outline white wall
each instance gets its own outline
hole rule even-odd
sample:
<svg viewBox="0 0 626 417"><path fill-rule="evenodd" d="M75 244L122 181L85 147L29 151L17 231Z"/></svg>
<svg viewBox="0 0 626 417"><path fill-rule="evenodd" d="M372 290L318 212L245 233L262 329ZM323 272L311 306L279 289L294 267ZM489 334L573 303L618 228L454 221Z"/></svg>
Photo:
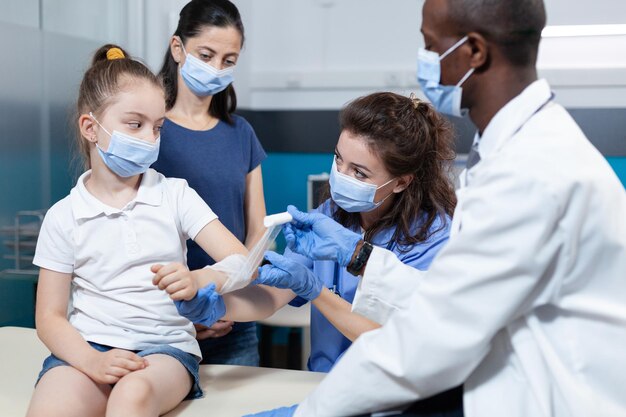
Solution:
<svg viewBox="0 0 626 417"><path fill-rule="evenodd" d="M597 24L613 24L626 23L626 5L624 0L599 0L591 1L569 0L544 0L545 5L548 16L548 25L555 25Z"/></svg>
<svg viewBox="0 0 626 417"><path fill-rule="evenodd" d="M249 52L251 61L251 90L245 105L255 109L306 108L337 108L355 96L375 90L386 89L406 93L418 89L415 77L417 49L423 42L419 32L422 0L390 0L383 2L375 0L267 0L254 2L249 0L252 19L245 20L250 34ZM570 107L626 107L626 36L617 37L545 39L541 47L539 65L541 74L551 82L561 102ZM546 0L550 24L581 24L626 23L626 2L622 0L596 0L593 4L563 0Z"/></svg>
<svg viewBox="0 0 626 417"><path fill-rule="evenodd" d="M246 30L246 44L236 72L236 85L241 107L256 109L337 109L356 96L383 89L407 94L419 90L415 79L417 50L423 43L420 30L422 0L234 0L241 12ZM180 10L188 0L41 0L43 26L45 30L102 42L109 41L120 43L136 56L142 57L153 70L158 71L170 37L175 28ZM626 107L626 36L587 38L545 38L540 49L539 66L541 75L549 79L562 103L570 107ZM626 23L626 0L596 0L592 2L565 0L545 0L548 13L548 21L551 25ZM39 0L4 1L0 6L0 20L37 27L39 23Z"/></svg>

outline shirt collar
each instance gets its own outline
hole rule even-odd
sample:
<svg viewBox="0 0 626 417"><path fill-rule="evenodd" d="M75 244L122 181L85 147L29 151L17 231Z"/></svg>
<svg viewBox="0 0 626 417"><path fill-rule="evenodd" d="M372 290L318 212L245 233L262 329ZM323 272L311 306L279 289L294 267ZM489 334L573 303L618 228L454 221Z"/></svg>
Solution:
<svg viewBox="0 0 626 417"><path fill-rule="evenodd" d="M479 141L478 149L481 159L485 159L498 149L510 138L543 106L553 97L549 84L546 80L542 79L536 81L531 84L496 113L481 136L476 135L475 141Z"/></svg>
<svg viewBox="0 0 626 417"><path fill-rule="evenodd" d="M154 169L148 169L142 176L138 191L136 197L122 209L118 209L107 205L99 200L86 189L85 182L91 174L91 170L87 171L80 176L75 187L71 190L70 195L74 216L77 220L93 218L103 214L107 216L121 212L132 207L137 204L145 204L153 206L159 206L162 201L161 177Z"/></svg>

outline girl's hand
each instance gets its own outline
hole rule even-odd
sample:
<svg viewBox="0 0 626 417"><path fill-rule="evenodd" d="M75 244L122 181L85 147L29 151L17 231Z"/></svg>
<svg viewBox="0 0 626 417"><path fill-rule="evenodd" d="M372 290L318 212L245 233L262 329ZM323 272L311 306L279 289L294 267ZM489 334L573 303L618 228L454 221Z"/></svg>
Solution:
<svg viewBox="0 0 626 417"><path fill-rule="evenodd" d="M190 300L194 298L198 290L198 282L189 269L184 265L180 263L171 263L166 265L156 264L151 266L151 270L155 275L152 281L158 288L167 292L172 300Z"/></svg>
<svg viewBox="0 0 626 417"><path fill-rule="evenodd" d="M222 337L231 332L234 324L235 323L231 321L227 321L219 320L210 327L201 324L195 323L194 324L196 331L196 340L204 340L210 338L217 338Z"/></svg>
<svg viewBox="0 0 626 417"><path fill-rule="evenodd" d="M89 377L97 383L102 384L113 384L117 382L126 375L134 371L142 369L148 366L148 361L132 352L120 349L113 349L106 352L94 352L94 358L88 362L87 369L84 370Z"/></svg>

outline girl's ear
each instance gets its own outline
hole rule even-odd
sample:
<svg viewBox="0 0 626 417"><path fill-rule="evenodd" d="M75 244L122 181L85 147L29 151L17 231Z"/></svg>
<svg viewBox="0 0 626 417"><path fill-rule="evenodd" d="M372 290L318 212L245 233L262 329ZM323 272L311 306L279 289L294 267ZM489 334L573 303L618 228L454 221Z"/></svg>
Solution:
<svg viewBox="0 0 626 417"><path fill-rule="evenodd" d="M414 179L414 175L413 174L410 174L399 177L397 185L394 187L393 192L395 193L399 193L405 190L413 180Z"/></svg>
<svg viewBox="0 0 626 417"><path fill-rule="evenodd" d="M97 143L97 138L95 126L95 122L93 121L92 117L87 114L80 115L78 120L80 132L82 137L92 143Z"/></svg>

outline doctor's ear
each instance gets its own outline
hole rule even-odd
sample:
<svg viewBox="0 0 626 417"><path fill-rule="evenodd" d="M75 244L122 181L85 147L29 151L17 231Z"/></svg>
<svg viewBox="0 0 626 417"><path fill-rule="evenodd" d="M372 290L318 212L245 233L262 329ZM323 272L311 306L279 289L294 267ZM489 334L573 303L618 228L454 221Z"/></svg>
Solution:
<svg viewBox="0 0 626 417"><path fill-rule="evenodd" d="M471 49L470 64L471 67L477 70L485 66L489 62L490 58L489 54L490 50L489 44L485 37L481 34L476 32L471 32L467 35L468 39L467 43Z"/></svg>
<svg viewBox="0 0 626 417"><path fill-rule="evenodd" d="M97 142L97 138L94 120L87 114L82 114L79 118L78 122L79 126L80 133L83 138L90 142L95 143Z"/></svg>
<svg viewBox="0 0 626 417"><path fill-rule="evenodd" d="M399 176L397 184L392 191L395 193L399 193L405 190L410 184L413 180L414 179L414 175L405 175L400 177Z"/></svg>
<svg viewBox="0 0 626 417"><path fill-rule="evenodd" d="M173 36L170 40L170 52L173 58L176 63L180 63L182 61L185 54L183 50L183 46L181 38L177 36Z"/></svg>

